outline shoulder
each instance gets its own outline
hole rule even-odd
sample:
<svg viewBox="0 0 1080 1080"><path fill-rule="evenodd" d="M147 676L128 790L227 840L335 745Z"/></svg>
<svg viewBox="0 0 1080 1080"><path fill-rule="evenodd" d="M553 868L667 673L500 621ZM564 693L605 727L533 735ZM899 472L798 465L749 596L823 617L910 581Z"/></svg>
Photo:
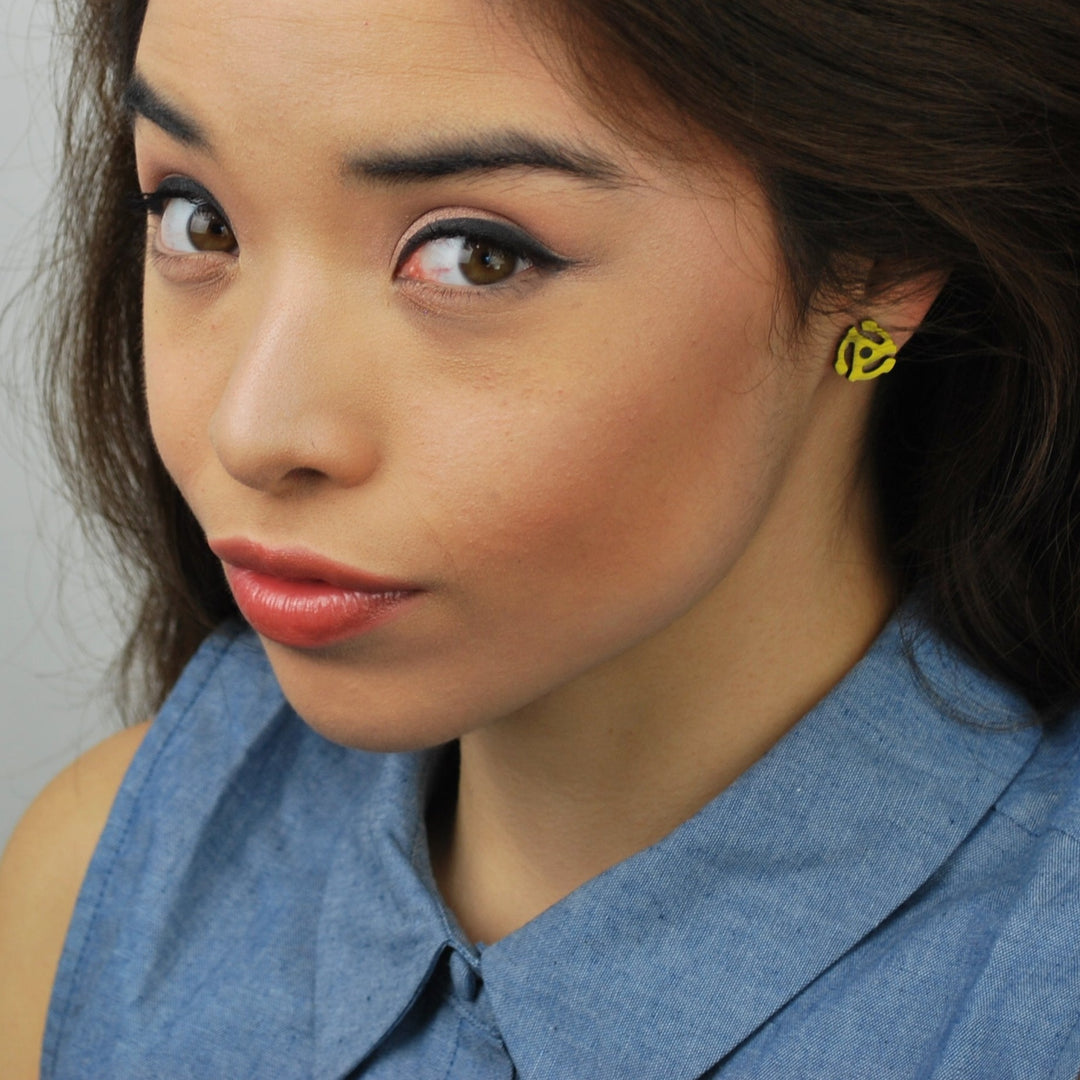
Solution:
<svg viewBox="0 0 1080 1080"><path fill-rule="evenodd" d="M120 784L150 725L145 723L121 731L96 746L59 774L35 800L14 832L0 863L0 1074L13 1080L36 1077L43 1031L53 979L80 887Z"/></svg>

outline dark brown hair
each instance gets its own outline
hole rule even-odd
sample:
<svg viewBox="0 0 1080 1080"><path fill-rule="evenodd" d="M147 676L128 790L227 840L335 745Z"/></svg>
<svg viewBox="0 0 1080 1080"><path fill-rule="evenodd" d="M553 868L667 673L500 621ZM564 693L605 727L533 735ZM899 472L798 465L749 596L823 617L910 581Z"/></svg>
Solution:
<svg viewBox="0 0 1080 1080"><path fill-rule="evenodd" d="M784 249L793 308L802 317L825 298L865 304L932 271L948 276L945 287L893 373L879 384L870 446L886 546L905 594L920 591L936 626L984 667L1019 687L1049 719L1080 695L1080 226L1080 7L1072 0L769 0L519 0L511 10L566 45L574 76L592 102L618 126L633 125L641 104L667 103L689 128L727 142L751 164L772 204ZM119 100L131 70L146 0L69 0L76 57L70 86L58 245L52 269L45 381L58 448L81 505L117 546L137 611L121 670L145 675L143 704L155 707L207 631L235 609L216 562L153 449L143 396L140 348L141 228L124 203L135 182L129 123Z"/></svg>

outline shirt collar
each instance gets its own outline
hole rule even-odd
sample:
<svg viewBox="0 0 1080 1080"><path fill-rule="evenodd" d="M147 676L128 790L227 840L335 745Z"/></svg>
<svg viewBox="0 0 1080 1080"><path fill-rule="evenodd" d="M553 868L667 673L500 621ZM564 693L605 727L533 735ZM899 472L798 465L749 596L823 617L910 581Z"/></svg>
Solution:
<svg viewBox="0 0 1080 1080"><path fill-rule="evenodd" d="M318 929L315 996L316 1034L316 1076L346 1076L356 1067L401 1020L422 991L446 945L460 945L462 938L438 894L430 872L424 826L424 806L439 756L435 754L385 754L373 789L355 792L341 812L354 814L359 827L345 830L328 875Z"/></svg>
<svg viewBox="0 0 1080 1080"><path fill-rule="evenodd" d="M722 1059L914 893L970 833L1034 750L1040 736L1021 700L970 668L907 612L894 620L850 674L762 759L693 818L657 844L595 878L483 954L482 973L502 1035L522 1080L563 1080L567 1076L633 1075L638 1080L690 1080ZM392 1028L420 993L441 951L461 938L435 891L428 867L422 814L434 756L389 756L369 805L370 826L351 835L331 875L320 933L318 1002L320 1067L342 1076ZM361 1016L341 1005L364 1000Z"/></svg>

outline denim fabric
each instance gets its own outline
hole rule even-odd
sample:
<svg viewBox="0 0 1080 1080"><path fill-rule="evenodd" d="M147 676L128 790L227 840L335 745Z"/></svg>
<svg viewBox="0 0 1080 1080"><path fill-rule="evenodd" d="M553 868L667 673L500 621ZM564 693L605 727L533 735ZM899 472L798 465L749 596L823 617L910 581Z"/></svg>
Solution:
<svg viewBox="0 0 1080 1080"><path fill-rule="evenodd" d="M953 656L910 612L896 618L853 671L767 755L693 818L657 844L595 878L513 934L482 949L466 941L433 888L422 815L440 753L379 755L339 748L310 731L284 702L256 637L237 626L224 628L202 647L147 736L120 790L79 899L59 969L47 1027L42 1075L46 1080L214 1078L420 1080L690 1080L701 1077L807 1080L1076 1080L1080 1061L1080 719L1041 734L1021 701Z"/></svg>

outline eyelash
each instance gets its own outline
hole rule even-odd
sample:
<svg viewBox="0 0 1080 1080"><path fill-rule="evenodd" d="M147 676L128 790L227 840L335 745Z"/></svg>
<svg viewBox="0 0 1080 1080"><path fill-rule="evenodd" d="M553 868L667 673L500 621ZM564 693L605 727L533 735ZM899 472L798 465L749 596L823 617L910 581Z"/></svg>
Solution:
<svg viewBox="0 0 1080 1080"><path fill-rule="evenodd" d="M425 245L441 239L462 239L473 245L486 245L529 263L526 269L552 273L573 267L574 261L558 255L516 227L496 220L484 218L455 217L432 221L418 229L405 243L396 259L394 273L396 278L410 258ZM198 209L208 209L228 225L228 218L202 185L184 178L172 178L160 184L153 192L135 192L130 199L131 208L144 217L161 218L172 200L183 199ZM442 294L461 297L499 291L518 284L519 272L501 282L469 288L403 278L408 284L437 290ZM190 260L192 253L170 253L155 251L155 258L170 260Z"/></svg>
<svg viewBox="0 0 1080 1080"><path fill-rule="evenodd" d="M455 217L435 220L422 227L408 239L398 257L395 272L399 271L414 253L426 244L439 239L461 238L477 245L487 245L526 260L535 268L541 270L561 270L573 265L572 261L556 254L517 228L492 219Z"/></svg>
<svg viewBox="0 0 1080 1080"><path fill-rule="evenodd" d="M197 207L211 210L227 222L227 217L205 189L192 181L177 178L163 182L154 192L138 192L132 195L131 200L132 209L147 216L160 217L164 212L169 202L175 199L183 199L190 202Z"/></svg>

